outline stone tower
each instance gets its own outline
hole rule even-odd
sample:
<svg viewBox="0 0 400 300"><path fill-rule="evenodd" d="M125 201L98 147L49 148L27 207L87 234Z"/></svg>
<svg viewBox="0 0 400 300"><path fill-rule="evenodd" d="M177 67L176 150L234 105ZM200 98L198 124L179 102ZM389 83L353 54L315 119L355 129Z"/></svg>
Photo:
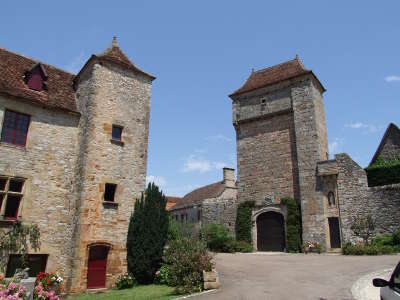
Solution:
<svg viewBox="0 0 400 300"><path fill-rule="evenodd" d="M301 203L304 241L316 241L325 246L326 228L322 195L318 192L316 170L318 161L325 160L329 158L324 108L322 95L325 89L312 71L305 68L297 56L293 60L252 73L242 87L230 95L233 102L233 124L236 130L238 175L238 201L255 201L256 207L253 212L253 219L255 226L253 230L254 247L259 250L284 250L285 238L281 236L281 240L273 238L284 232L284 218L286 218L286 209L279 202L284 197L292 197ZM265 219L263 225L257 223L266 212L272 216ZM272 248L270 243L277 243Z"/></svg>
<svg viewBox="0 0 400 300"><path fill-rule="evenodd" d="M110 47L101 55L92 55L75 78L74 83L78 108L81 114L79 129L79 160L77 164L75 191L77 202L72 245L73 249L71 265L72 279L67 287L71 292L111 285L117 275L126 271L126 241L129 219L134 207L134 202L145 188L151 89L154 77L135 66L125 55L118 46L115 37ZM93 269L91 265L93 261L103 264L100 271Z"/></svg>

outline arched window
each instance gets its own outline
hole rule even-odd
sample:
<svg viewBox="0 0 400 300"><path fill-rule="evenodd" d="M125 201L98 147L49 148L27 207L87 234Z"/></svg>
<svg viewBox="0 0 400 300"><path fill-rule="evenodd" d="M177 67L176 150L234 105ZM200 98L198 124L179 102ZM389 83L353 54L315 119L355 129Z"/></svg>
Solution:
<svg viewBox="0 0 400 300"><path fill-rule="evenodd" d="M335 206L336 202L335 200L335 196L333 192L329 192L328 195L328 202L330 206Z"/></svg>

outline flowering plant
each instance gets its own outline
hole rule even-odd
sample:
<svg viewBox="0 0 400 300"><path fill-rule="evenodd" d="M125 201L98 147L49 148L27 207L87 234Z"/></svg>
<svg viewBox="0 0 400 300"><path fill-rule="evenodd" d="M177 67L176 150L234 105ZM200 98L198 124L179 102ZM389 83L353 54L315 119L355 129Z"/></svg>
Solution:
<svg viewBox="0 0 400 300"><path fill-rule="evenodd" d="M7 283L9 284L4 284L1 280L0 283L0 300L23 300L27 299L27 295L26 292L25 287L17 283L11 282Z"/></svg>
<svg viewBox="0 0 400 300"><path fill-rule="evenodd" d="M46 291L44 288L42 283L40 281L39 284L35 287L34 292L34 297L32 297L36 300L59 300L59 298L54 290L50 291Z"/></svg>
<svg viewBox="0 0 400 300"><path fill-rule="evenodd" d="M41 272L37 275L36 280L36 284L42 283L43 289L47 291L51 288L60 288L61 285L64 279L57 274L53 272L51 273L47 273Z"/></svg>
<svg viewBox="0 0 400 300"><path fill-rule="evenodd" d="M320 253L322 248L320 244L317 242L310 242L308 241L303 244L303 250L305 253L312 252L316 252Z"/></svg>
<svg viewBox="0 0 400 300"><path fill-rule="evenodd" d="M134 277L128 273L126 273L118 276L116 282L115 280L115 285L114 283L113 288L118 289L118 290L125 289L133 287L136 283L136 281Z"/></svg>

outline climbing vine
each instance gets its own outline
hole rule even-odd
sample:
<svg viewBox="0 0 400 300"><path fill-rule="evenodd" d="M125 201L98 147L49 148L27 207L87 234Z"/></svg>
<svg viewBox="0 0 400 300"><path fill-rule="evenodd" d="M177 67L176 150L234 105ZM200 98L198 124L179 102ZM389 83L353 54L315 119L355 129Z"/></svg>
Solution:
<svg viewBox="0 0 400 300"><path fill-rule="evenodd" d="M286 231L287 251L296 253L301 251L301 245L302 247L301 238L301 212L300 205L292 198L287 197L281 199L281 204L286 205L287 209Z"/></svg>
<svg viewBox="0 0 400 300"><path fill-rule="evenodd" d="M252 214L252 210L256 202L252 201L247 201L239 204L237 208L236 225L236 239L239 241L244 241L250 243L252 242L251 229L252 231L252 219L251 221Z"/></svg>
<svg viewBox="0 0 400 300"><path fill-rule="evenodd" d="M28 247L35 251L40 250L40 233L39 229L37 225L24 225L19 222L14 222L12 228L9 228L0 230L0 272L5 272L6 265L8 260L9 254L22 254L22 262L25 263L25 257L28 252Z"/></svg>

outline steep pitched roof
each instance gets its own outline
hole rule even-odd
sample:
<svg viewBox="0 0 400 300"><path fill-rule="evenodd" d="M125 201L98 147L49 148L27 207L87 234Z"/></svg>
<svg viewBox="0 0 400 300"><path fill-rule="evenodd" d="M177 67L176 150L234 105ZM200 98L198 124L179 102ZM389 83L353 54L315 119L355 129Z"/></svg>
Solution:
<svg viewBox="0 0 400 300"><path fill-rule="evenodd" d="M116 37L113 37L112 43L111 43L110 47L106 49L103 53L97 55L93 54L85 64L76 76L74 81L76 84L79 80L80 76L86 67L94 60L103 61L117 64L123 67L134 71L142 74L148 77L152 80L156 79L156 77L142 70L132 63L119 47L117 43Z"/></svg>
<svg viewBox="0 0 400 300"><path fill-rule="evenodd" d="M60 109L72 112L77 112L73 83L74 75L52 66L46 64L40 63L42 70L46 76L46 90L38 91L33 90L28 87L25 81L25 76L34 66L38 64L38 61L26 57L9 51L0 47L0 93L4 93L10 96L16 97L46 107L56 109Z"/></svg>
<svg viewBox="0 0 400 300"><path fill-rule="evenodd" d="M243 85L237 90L230 95L230 97L245 93L253 90L271 85L290 79L307 74L311 74L318 82L321 86L322 90L325 91L325 89L311 70L306 69L297 55L296 58L292 60L270 67L260 70L256 71L252 71L249 77Z"/></svg>
<svg viewBox="0 0 400 300"><path fill-rule="evenodd" d="M203 200L213 198L215 198L219 196L223 193L225 189L225 185L223 181L220 181L215 183L198 188L187 194L181 199L179 200L173 208L175 209L178 208L188 205L193 205L200 204Z"/></svg>
<svg viewBox="0 0 400 300"><path fill-rule="evenodd" d="M386 130L378 147L370 163L370 165L376 162L376 161L382 154L384 159L391 159L391 157L387 157L385 156L390 156L390 154L397 153L396 157L400 156L400 130L395 124L391 123L390 123ZM383 153L386 152L385 149L386 148L388 153Z"/></svg>

